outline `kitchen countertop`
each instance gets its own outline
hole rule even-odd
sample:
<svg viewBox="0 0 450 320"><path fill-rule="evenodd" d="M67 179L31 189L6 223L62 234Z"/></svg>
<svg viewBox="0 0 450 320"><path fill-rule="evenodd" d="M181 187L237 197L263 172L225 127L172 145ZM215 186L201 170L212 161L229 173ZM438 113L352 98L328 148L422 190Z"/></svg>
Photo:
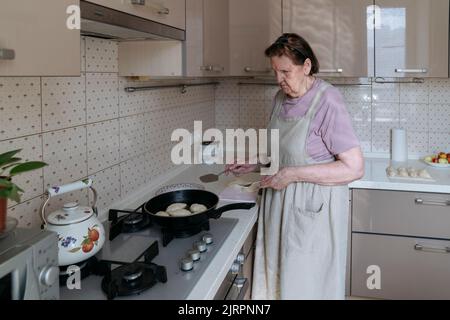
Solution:
<svg viewBox="0 0 450 320"><path fill-rule="evenodd" d="M450 194L450 169L446 169L431 167L419 160L409 160L408 163L395 165L395 167L413 167L417 169L423 169L425 167L435 181L423 181L391 179L387 177L386 170L391 164L389 159L373 158L366 158L365 174L363 178L350 184L349 187L353 189L371 189L384 190L403 191L435 193L443 193Z"/></svg>
<svg viewBox="0 0 450 320"><path fill-rule="evenodd" d="M208 300L213 299L236 257L257 220L258 204L250 210L236 210L224 213L223 217L237 218L239 221L211 263L187 298L189 300ZM390 164L390 159L372 158L366 158L365 176L360 180L348 185L353 189L369 189L403 191L445 193L450 194L450 169L437 169L429 166L417 160L411 160L407 163L400 166L412 166L418 169L426 168L435 180L434 182L417 182L391 181L387 176L385 171ZM222 175L217 182L206 184L200 183L199 176L210 173L219 173L223 171L223 165L197 165L178 167L166 175L141 188L138 192L115 204L116 207L127 208L136 208L153 196L156 191L162 186L179 183L195 183L204 185L206 190L219 194L235 177ZM218 207L222 206L231 202L220 201ZM106 218L105 211L102 218Z"/></svg>

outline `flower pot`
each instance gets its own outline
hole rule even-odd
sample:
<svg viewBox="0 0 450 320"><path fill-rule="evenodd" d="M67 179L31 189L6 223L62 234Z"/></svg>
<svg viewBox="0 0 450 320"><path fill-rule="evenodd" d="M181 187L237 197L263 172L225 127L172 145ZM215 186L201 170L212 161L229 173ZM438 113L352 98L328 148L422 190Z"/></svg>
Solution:
<svg viewBox="0 0 450 320"><path fill-rule="evenodd" d="M2 233L6 228L7 207L7 198L0 198L0 233Z"/></svg>

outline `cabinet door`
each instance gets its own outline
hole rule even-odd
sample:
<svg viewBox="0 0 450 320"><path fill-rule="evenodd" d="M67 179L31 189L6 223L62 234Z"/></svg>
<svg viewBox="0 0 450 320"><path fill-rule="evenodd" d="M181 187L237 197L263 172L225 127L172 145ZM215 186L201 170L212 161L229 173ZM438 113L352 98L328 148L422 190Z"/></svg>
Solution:
<svg viewBox="0 0 450 320"><path fill-rule="evenodd" d="M321 75L328 76L369 77L374 75L373 38L374 31L372 22L373 14L373 0L319 0L315 1L305 0L283 0L283 32L293 32L299 34L309 42L319 61Z"/></svg>
<svg viewBox="0 0 450 320"><path fill-rule="evenodd" d="M354 233L352 245L352 268L351 291L352 296L366 297L386 299L450 299L450 242L435 240L415 238L386 236Z"/></svg>
<svg viewBox="0 0 450 320"><path fill-rule="evenodd" d="M281 35L282 29L282 5L281 0L230 0L230 72L232 76L253 75L271 75L270 60L266 58L264 54L265 49L277 39Z"/></svg>
<svg viewBox="0 0 450 320"><path fill-rule="evenodd" d="M202 67L203 75L208 76L223 76L229 74L229 0L204 0L203 5L204 24L203 29L203 65Z"/></svg>
<svg viewBox="0 0 450 320"><path fill-rule="evenodd" d="M448 77L448 62L449 16L449 0L376 0L375 4L379 7L376 17L375 42L376 54L376 76L385 77L402 77L406 76L431 77Z"/></svg>
<svg viewBox="0 0 450 320"><path fill-rule="evenodd" d="M88 2L94 3L113 9L161 23L180 29L185 30L186 19L185 18L185 0L145 0L145 5L133 4L131 0L89 0Z"/></svg>
<svg viewBox="0 0 450 320"><path fill-rule="evenodd" d="M80 40L80 30L71 30L67 28L66 23L69 16L66 12L69 5L79 5L79 0L40 0L38 5L33 1L2 0L0 14L0 49L14 50L15 57L10 59L0 59L0 76L79 76L81 69Z"/></svg>

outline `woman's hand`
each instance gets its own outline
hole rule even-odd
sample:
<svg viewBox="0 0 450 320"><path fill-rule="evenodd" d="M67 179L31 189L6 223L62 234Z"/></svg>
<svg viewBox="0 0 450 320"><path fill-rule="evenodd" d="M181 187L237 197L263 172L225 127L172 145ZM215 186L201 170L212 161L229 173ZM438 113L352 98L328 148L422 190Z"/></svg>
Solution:
<svg viewBox="0 0 450 320"><path fill-rule="evenodd" d="M253 172L258 168L258 165L256 164L234 164L230 165L226 165L225 168L225 172L227 176L230 172L231 173L237 176Z"/></svg>
<svg viewBox="0 0 450 320"><path fill-rule="evenodd" d="M293 179L293 175L289 173L289 168L283 168L276 174L277 175L264 177L261 181L261 183L260 187L263 188L272 188L276 190L281 190L285 188L294 181Z"/></svg>

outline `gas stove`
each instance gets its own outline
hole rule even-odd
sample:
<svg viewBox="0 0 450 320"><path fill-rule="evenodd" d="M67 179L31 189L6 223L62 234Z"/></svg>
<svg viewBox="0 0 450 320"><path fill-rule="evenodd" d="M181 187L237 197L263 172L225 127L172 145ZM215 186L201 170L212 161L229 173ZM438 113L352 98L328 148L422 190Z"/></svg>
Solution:
<svg viewBox="0 0 450 320"><path fill-rule="evenodd" d="M70 290L64 282L60 289L60 299L65 300L99 300L112 299L165 300L182 300L187 298L237 223L239 219L225 218L220 218L216 220L209 220L206 225L199 226L194 230L186 230L181 233L164 230L157 226L152 225L140 207L133 213L124 213L119 210L111 210L109 220L105 225L107 239L102 249L95 257L94 262L86 264L94 267L94 272L88 272L87 276L80 281L81 288Z"/></svg>

